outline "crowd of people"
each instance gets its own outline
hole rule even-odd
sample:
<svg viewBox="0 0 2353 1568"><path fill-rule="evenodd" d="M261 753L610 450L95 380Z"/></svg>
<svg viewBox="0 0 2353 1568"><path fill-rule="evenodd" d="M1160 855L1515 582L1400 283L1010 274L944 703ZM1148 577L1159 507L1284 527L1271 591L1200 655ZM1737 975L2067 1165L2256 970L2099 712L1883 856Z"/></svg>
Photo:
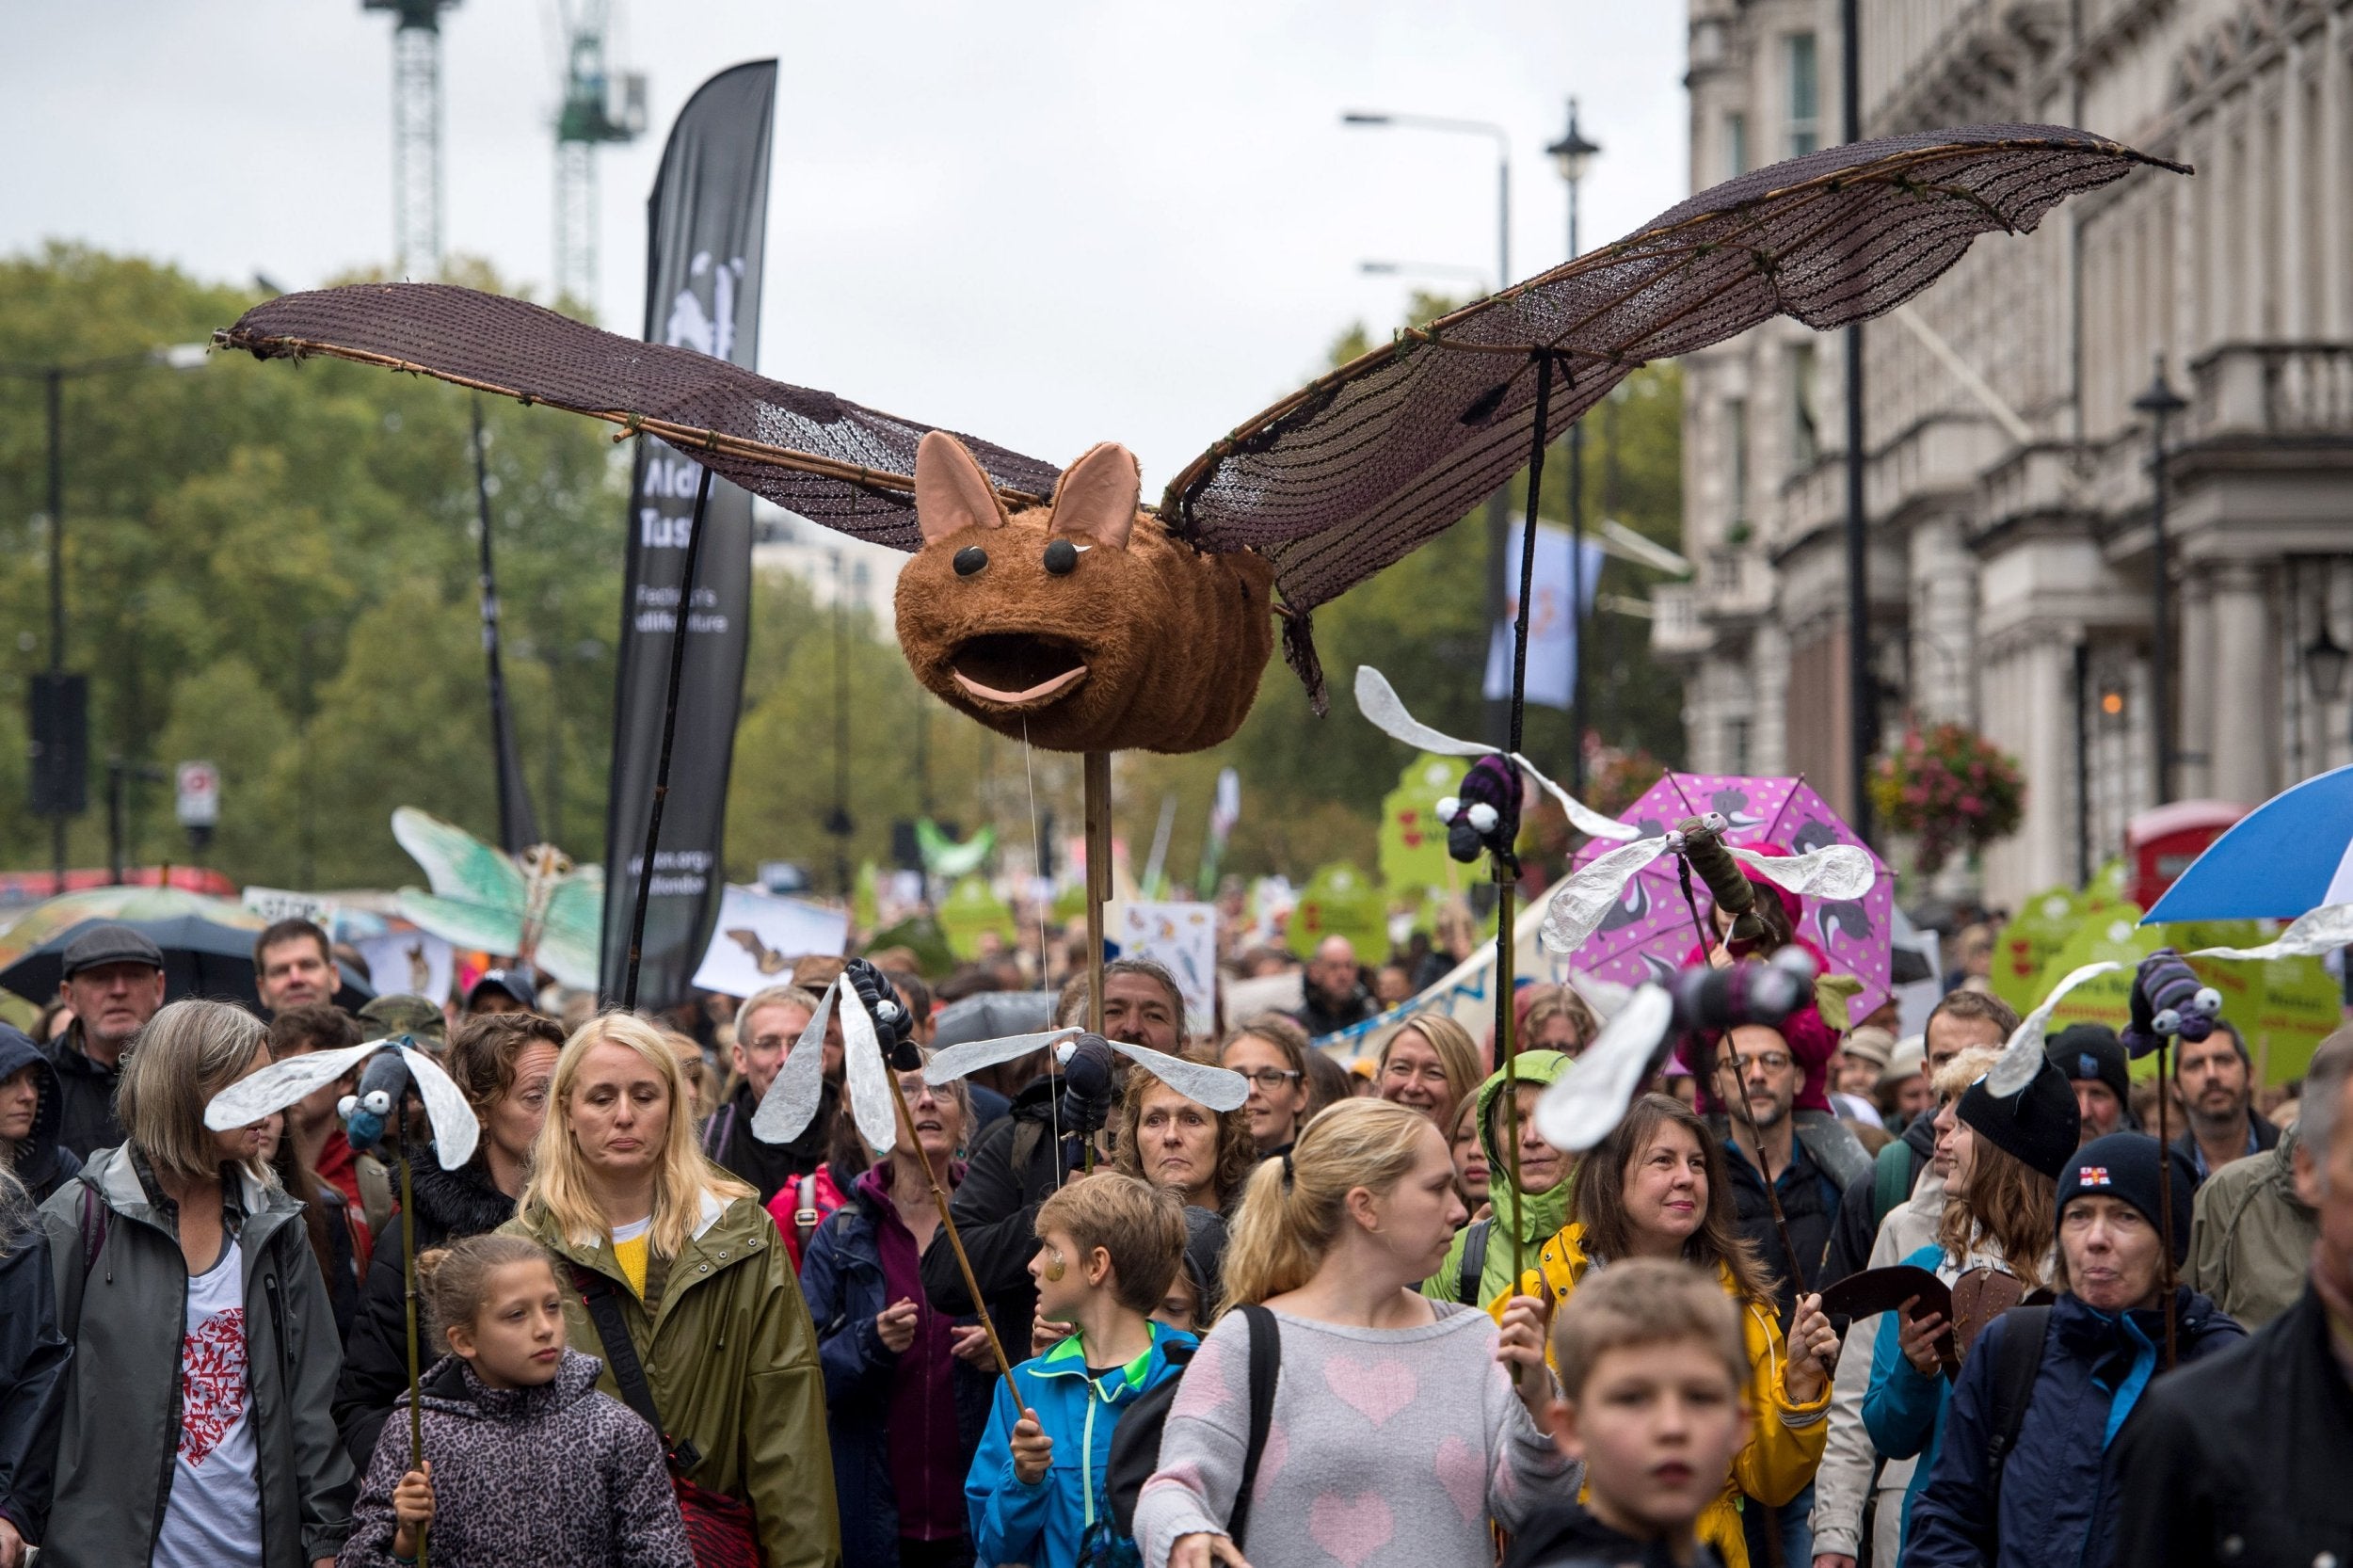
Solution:
<svg viewBox="0 0 2353 1568"><path fill-rule="evenodd" d="M346 1014L326 934L299 920L264 931L255 952L261 1009L166 995L162 952L126 926L80 936L40 1040L0 1025L0 1568L100 1565L700 1564L1244 1568L1728 1563L1733 1568L2319 1561L2353 1551L2353 1516L2333 1477L2353 1434L2353 1137L2337 1136L2353 1072L2353 1029L2327 1040L2277 1121L2259 1109L2249 1053L2231 1019L2174 1058L2161 1145L2122 1047L2097 1025L2060 1031L2026 1090L1996 1096L1984 1079L2019 1020L1984 989L1960 984L1901 1041L1887 1012L1837 1029L1812 1005L1777 1025L1687 1038L1603 1142L1574 1157L1542 1139L1532 1112L1600 1029L1574 988L1527 984L1514 994L1514 1061L1443 1011L1408 1015L1346 1066L1315 1041L1372 1013L1385 981L1328 942L1307 968L1302 1006L1191 1039L1177 983L1148 960L1105 964L1098 1010L1110 1039L1241 1074L1247 1099L1222 1112L1130 1066L1099 1118L1084 1114L1051 1051L936 1084L921 1070L952 1009L909 971L816 958L691 1030L626 1012L552 1016L528 968L491 970L457 1006L391 995ZM478 1124L471 1157L445 1170L421 1114L367 1148L345 1132L351 1073L248 1126L209 1127L212 1098L273 1062L398 1038L439 1062ZM838 979L892 1000L910 1038L888 1064L903 1110L889 1148L870 1147L850 1112L840 1009L810 1032ZM805 1033L823 1057L818 1114L789 1143L760 1138L755 1115ZM1044 1023L1085 1025L1096 1001L1082 970L1039 1000Z"/></svg>

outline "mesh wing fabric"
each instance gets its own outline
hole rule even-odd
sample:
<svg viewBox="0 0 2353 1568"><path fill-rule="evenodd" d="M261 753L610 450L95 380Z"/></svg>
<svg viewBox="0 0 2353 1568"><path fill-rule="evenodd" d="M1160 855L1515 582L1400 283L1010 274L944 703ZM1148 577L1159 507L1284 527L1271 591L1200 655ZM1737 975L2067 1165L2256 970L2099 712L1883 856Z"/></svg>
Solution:
<svg viewBox="0 0 2353 1568"><path fill-rule="evenodd" d="M1631 236L1422 328L1335 371L1268 408L1195 459L1170 486L1160 515L1174 535L1209 552L1257 550L1272 562L1286 608L1285 655L1323 708L1307 614L1459 521L1522 468L1532 442L1535 353L1556 356L1545 439L1555 439L1638 365L1717 344L1783 312L1819 329L1871 318L1919 294L1986 232L2028 232L2060 200L2110 184L2140 165L2188 171L2088 132L2017 124L1935 131L1833 148L1747 174L1686 200ZM608 334L532 305L438 284L374 284L281 297L252 310L218 340L264 358L323 353L413 371L601 417L665 439L735 482L829 528L910 551L921 543L909 492L916 445L928 427L694 353ZM1016 505L1051 493L1056 468L966 436L993 482Z"/></svg>
<svg viewBox="0 0 2353 1568"><path fill-rule="evenodd" d="M1999 126L1932 132L1838 147L1753 172L1697 195L1627 238L1409 333L1288 397L1212 448L1172 483L1161 512L1176 533L1212 552L1256 547L1272 557L1286 604L1301 613L1327 601L1462 519L1525 465L1532 438L1534 350L1558 353L1546 439L1561 434L1637 365L1716 344L1783 312L1819 329L1871 318L1919 294L1987 231L2025 232L2063 198L2111 183L2140 164L2177 168L2102 137L2058 126Z"/></svg>
<svg viewBox="0 0 2353 1568"><path fill-rule="evenodd" d="M603 418L664 437L725 477L826 527L911 552L921 542L904 476L912 473L916 446L929 426L867 408L824 392L788 385L688 349L652 344L609 333L529 303L448 285L401 283L359 285L280 296L250 311L217 340L263 358L300 358L314 352L414 372ZM1000 489L1013 496L1048 496L1060 471L1053 466L967 436L959 436Z"/></svg>

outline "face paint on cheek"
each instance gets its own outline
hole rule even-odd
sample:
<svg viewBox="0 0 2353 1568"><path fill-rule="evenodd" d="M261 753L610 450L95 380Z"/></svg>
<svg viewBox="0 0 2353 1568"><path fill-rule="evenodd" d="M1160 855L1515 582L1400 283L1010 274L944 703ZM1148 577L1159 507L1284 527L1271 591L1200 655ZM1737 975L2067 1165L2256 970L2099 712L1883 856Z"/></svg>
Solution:
<svg viewBox="0 0 2353 1568"><path fill-rule="evenodd" d="M1059 1251L1049 1248L1045 1253L1040 1273L1042 1278L1049 1282L1060 1282L1066 1275L1066 1261Z"/></svg>

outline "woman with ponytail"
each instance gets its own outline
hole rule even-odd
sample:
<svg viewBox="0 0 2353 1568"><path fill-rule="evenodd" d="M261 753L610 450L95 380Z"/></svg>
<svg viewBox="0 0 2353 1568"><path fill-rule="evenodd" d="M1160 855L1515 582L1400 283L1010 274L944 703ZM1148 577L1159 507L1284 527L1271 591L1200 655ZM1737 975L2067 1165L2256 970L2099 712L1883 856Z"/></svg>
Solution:
<svg viewBox="0 0 2353 1568"><path fill-rule="evenodd" d="M1512 1529L1573 1474L1530 1416L1551 1396L1538 1304L1527 1301L1506 1311L1500 1329L1481 1312L1418 1294L1465 1218L1445 1135L1425 1114L1387 1101L1355 1100L1333 1107L1309 1124L1289 1158L1265 1161L1251 1176L1235 1220L1225 1271L1228 1311L1197 1352L1163 1427L1160 1468L1143 1487L1134 1520L1147 1568L1209 1568L1214 1563L1342 1560L1356 1568L1484 1568L1494 1560L1490 1518ZM1250 1432L1249 1326L1232 1305L1263 1304L1280 1331L1281 1370L1252 1501L1248 1543L1228 1534Z"/></svg>

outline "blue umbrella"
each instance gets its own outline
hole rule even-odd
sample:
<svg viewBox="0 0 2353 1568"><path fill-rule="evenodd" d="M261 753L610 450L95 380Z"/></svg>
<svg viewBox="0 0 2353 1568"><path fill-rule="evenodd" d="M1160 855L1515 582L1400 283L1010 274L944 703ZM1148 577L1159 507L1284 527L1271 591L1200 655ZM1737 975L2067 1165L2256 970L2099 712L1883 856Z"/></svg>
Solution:
<svg viewBox="0 0 2353 1568"><path fill-rule="evenodd" d="M2294 919L2320 906L2353 902L2353 765L2310 778L2280 793L2233 824L2205 849L2147 912L2141 923L2234 919Z"/></svg>

